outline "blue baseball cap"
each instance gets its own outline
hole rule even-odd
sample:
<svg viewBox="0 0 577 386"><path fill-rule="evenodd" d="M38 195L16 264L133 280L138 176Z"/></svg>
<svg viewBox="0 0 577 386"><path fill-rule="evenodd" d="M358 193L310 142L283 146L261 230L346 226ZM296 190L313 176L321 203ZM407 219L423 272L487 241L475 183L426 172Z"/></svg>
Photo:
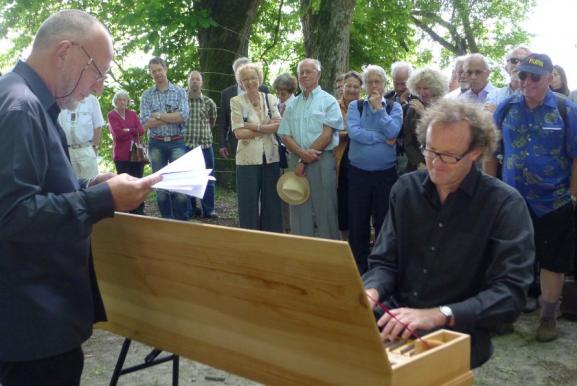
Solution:
<svg viewBox="0 0 577 386"><path fill-rule="evenodd" d="M535 54L530 55L523 59L519 65L515 70L517 72L524 72L536 74L540 75L551 74L553 70L552 62L549 56L545 54Z"/></svg>

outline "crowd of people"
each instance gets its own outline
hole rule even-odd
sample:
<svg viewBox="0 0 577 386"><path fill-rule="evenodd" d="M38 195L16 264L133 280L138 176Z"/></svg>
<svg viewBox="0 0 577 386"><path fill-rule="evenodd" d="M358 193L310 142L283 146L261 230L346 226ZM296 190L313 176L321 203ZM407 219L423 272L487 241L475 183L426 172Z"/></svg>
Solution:
<svg viewBox="0 0 577 386"><path fill-rule="evenodd" d="M7 385L36 384L79 384L83 360L81 345L90 335L93 322L106 319L92 265L90 234L92 225L119 210L143 214L142 201L161 177L143 177L143 163L132 158L133 147L147 134L149 159L154 172L200 145L208 168L214 168L212 128L218 125L221 157L235 156L240 227L348 241L383 339L395 339L443 327L465 332L471 335L471 367L479 366L492 356L491 334L514 322L521 312L541 308L536 340L547 343L557 337L556 321L565 275L574 269L575 209L577 202L577 108L563 70L547 56L521 46L510 50L503 62L510 79L506 87L495 88L489 80L491 69L485 56L477 53L455 59L451 80L432 66L416 69L406 62L393 63L390 76L394 88L387 94L388 76L382 67L368 64L361 73L350 70L337 79L335 97L320 87L321 62L309 57L298 62L297 75L283 74L273 81L274 96L264 84L261 66L241 57L233 65L237 83L222 92L220 115L215 102L202 94L202 73L191 71L186 90L169 81L166 61L155 56L147 67L154 84L140 96L140 113L128 109L129 94L117 90L108 121L114 144L113 157L118 174L98 173L96 159L104 121L94 94L101 94L113 57L111 34L98 20L83 11L69 10L50 15L37 32L29 58L0 79L0 130L6 140L0 143L0 176L0 288L0 383ZM186 220L197 214L207 218L216 218L214 185L210 184L198 210L188 196L158 190L157 202L161 217ZM390 311L378 316L377 303L385 304Z"/></svg>
<svg viewBox="0 0 577 386"><path fill-rule="evenodd" d="M491 68L486 57L478 53L456 58L451 79L434 67L415 69L408 62L393 63L390 76L394 89L386 93L387 75L382 67L368 64L361 73L349 71L335 80L336 97L320 89L321 63L314 59L302 59L296 70L301 93L297 95L272 87L283 99L282 109L275 98L265 105L269 93L256 90L262 83L258 64L237 72L237 100L231 103L232 128L220 127L222 150L228 137L239 141L236 155L240 213L250 207L252 222L241 219L241 228L280 231L280 202L267 196L271 193L290 203L289 217L291 234L348 240L371 303L385 301L396 317L386 314L378 319L384 338L408 337L413 332L447 326L469 333L473 337L472 366L479 366L491 356L490 333L507 332L520 312L540 309L540 323L536 331L536 340L547 343L557 337L556 321L565 274L574 270L574 207L577 202L577 113L562 68L553 64L547 55L532 53L526 46L513 48L504 59L504 69L510 77L508 85L499 89L490 83ZM306 179L306 189L299 190L305 199L286 200L287 174ZM288 166L275 193L274 187L281 174L277 152L283 144L288 150ZM245 176L242 170L249 155L258 178ZM247 182L251 190L252 202L246 203ZM269 226L271 216L278 217L275 230ZM258 118L239 111L261 113ZM291 79L291 74L283 74L281 79ZM446 285L454 286L454 291L447 291Z"/></svg>
<svg viewBox="0 0 577 386"><path fill-rule="evenodd" d="M477 169L501 179L521 196L528 208L527 220L521 230L524 243L534 234L535 261L531 245L518 246L523 262L505 260L504 279L488 268L502 251L484 252L471 272L495 275L483 286L511 285L510 292L523 292L523 285L529 285L529 298L514 298L515 307L502 307L507 317L491 312L489 331L501 333L512 330L511 315L522 309L529 311L541 307L541 322L536 335L540 342L557 338L556 321L565 273L573 269L574 229L573 208L577 200L577 176L573 182L573 161L577 155L577 119L564 71L544 54L534 54L524 45L508 51L503 67L509 77L508 85L499 89L490 83L491 68L486 57L478 53L455 58L450 80L441 70L429 66L417 69L407 62L395 62L391 68L392 90L387 92L388 76L382 66L366 65L362 72L349 71L336 78L334 96L320 88L321 62L307 57L297 65L297 78L287 72L278 76L271 85L274 96L264 84L262 66L243 57L233 63L236 84L222 91L219 115L214 101L202 93L202 75L197 71L190 72L187 91L168 81L166 62L155 56L148 65L154 85L141 96L140 117L127 108L128 95L120 90L113 98L114 110L109 113L109 125L114 141L113 155L117 170L141 178L143 164L129 161L130 148L148 129L148 151L153 172L200 145L208 168L214 168L212 129L216 124L220 139L219 156L235 158L239 224L242 228L348 241L360 274L371 284L384 262L398 264L407 246L398 244L396 253L391 252L392 236L411 231L405 242L422 232L422 241L435 237L428 228L409 223L411 207L396 216L388 212L394 201L391 190L409 182L398 177L416 172L424 187L429 180L436 188L440 207L461 188L476 197L475 187L464 188L460 185L479 178ZM502 138L494 152L491 137L458 152L457 133L449 146L428 146L429 127L422 127L426 116L451 113L441 120L445 126L454 126L461 120L468 122L471 130L491 131L494 123ZM216 218L214 182L210 183L198 209L195 200L181 194L157 191L157 201L161 217L186 220L196 215ZM102 120L94 113L85 131L93 135L76 141L72 123L63 123L73 159L76 151L97 147ZM422 308L424 300L398 294L393 303ZM88 97L74 112L63 110L61 119L85 121L81 107L89 101ZM509 225L495 217L483 223L505 232ZM476 359L482 364L491 350L480 334L483 347ZM496 248L484 228L486 239L480 238L478 248ZM466 165L465 157L471 161L462 173L451 176L453 165ZM414 328L432 327L416 317ZM463 291L476 297L482 286ZM383 330L393 337L397 331L392 327ZM460 244L454 235L449 250ZM507 272L518 275L514 286ZM489 124L482 114L495 117ZM143 214L142 204L132 212ZM414 185L405 193L412 198ZM456 299L441 297L443 304ZM489 217L477 213L470 218ZM494 189L511 192L500 185ZM381 300L384 293L372 293ZM520 236L499 234L500 238ZM439 306L439 297L430 300ZM463 240L463 251L470 250ZM476 336L479 331L465 330ZM380 280L392 279L384 274ZM525 272L529 261L532 269ZM426 256L425 250L416 254Z"/></svg>

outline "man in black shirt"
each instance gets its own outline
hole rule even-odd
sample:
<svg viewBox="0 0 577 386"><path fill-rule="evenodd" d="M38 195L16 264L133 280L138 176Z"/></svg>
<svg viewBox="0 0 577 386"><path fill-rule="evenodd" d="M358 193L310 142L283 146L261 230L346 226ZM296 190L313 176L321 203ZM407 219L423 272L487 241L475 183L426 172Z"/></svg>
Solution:
<svg viewBox="0 0 577 386"><path fill-rule="evenodd" d="M40 27L26 62L19 61L13 70L0 79L0 171L0 307L0 384L7 386L37 385L48 386L79 386L83 363L82 343L92 334L92 324L105 318L103 306L97 285L90 252L91 226L104 218L113 216L115 210L126 211L136 208L161 178L151 176L139 179L126 175L101 174L89 180L76 178L69 157L66 136L56 120L61 108L73 109L89 93L100 93L113 56L112 40L106 28L92 16L80 10L65 10L52 15Z"/></svg>
<svg viewBox="0 0 577 386"><path fill-rule="evenodd" d="M476 367L488 360L492 353L489 329L500 323L514 321L523 309L528 287L531 282L534 256L533 231L528 210L523 199L515 190L498 180L479 171L475 163L483 154L490 154L495 147L496 135L490 114L484 112L474 105L452 100L444 100L427 110L417 129L428 169L401 176L391 192L389 212L369 260L369 271L363 277L369 301L374 307L374 300L379 299L391 308L398 321L385 314L378 321L383 339L409 338L412 331L427 331L445 327L471 334L471 366Z"/></svg>

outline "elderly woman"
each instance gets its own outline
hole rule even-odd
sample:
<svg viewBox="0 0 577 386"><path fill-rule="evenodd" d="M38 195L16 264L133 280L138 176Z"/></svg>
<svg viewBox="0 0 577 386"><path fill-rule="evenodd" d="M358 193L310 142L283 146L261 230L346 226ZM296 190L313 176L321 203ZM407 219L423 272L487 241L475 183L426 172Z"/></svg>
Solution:
<svg viewBox="0 0 577 386"><path fill-rule="evenodd" d="M380 66L370 65L364 69L363 77L368 99L353 101L349 106L347 116L347 127L350 140L348 157L350 162L349 172L349 243L361 275L367 270L367 258L370 250L371 220L375 230L375 238L377 237L388 209L389 194L392 186L397 181L396 162L396 139L402 125L402 106L396 102L387 102L384 97L386 80L385 71Z"/></svg>
<svg viewBox="0 0 577 386"><path fill-rule="evenodd" d="M425 161L420 149L420 145L417 139L416 132L417 123L426 108L430 106L436 101L447 93L449 83L447 77L439 70L427 67L414 72L409 79L407 84L411 93L415 97L410 100L406 115L404 119L404 131L403 140L405 152L408 159L407 172L413 171L425 165Z"/></svg>
<svg viewBox="0 0 577 386"><path fill-rule="evenodd" d="M283 115L287 104L291 102L295 98L294 94L297 87L297 79L289 73L283 73L274 80L272 85L278 99L277 107L281 116ZM285 202L281 202L282 210L282 218L283 228L285 233L290 233L290 210L289 205ZM288 152L282 143L281 144L288 155ZM277 141L280 139L277 135Z"/></svg>
<svg viewBox="0 0 577 386"><path fill-rule="evenodd" d="M292 75L288 73L283 73L276 78L273 82L272 86L275 91L278 101L277 107L281 116L283 115L285 109L287 104L295 98L294 94L296 90L297 86L297 82L296 78Z"/></svg>
<svg viewBox="0 0 577 386"><path fill-rule="evenodd" d="M348 157L349 141L346 123L346 118L348 109L351 102L359 99L362 85L362 75L355 71L350 71L342 75L344 81L343 94L339 101L339 105L345 126L343 130L339 132L339 144L333 151L335 157L338 182L337 189L339 230L343 240L348 240L348 176L349 162Z"/></svg>
<svg viewBox="0 0 577 386"><path fill-rule="evenodd" d="M144 163L130 161L130 154L132 143L141 141L141 137L144 133L143 127L137 114L133 111L127 108L130 100L127 91L121 90L115 93L112 100L113 110L108 113L109 128L113 141L113 160L118 174L125 173L135 177L142 178L144 169ZM131 212L137 214L144 214L144 202L140 206Z"/></svg>
<svg viewBox="0 0 577 386"><path fill-rule="evenodd" d="M230 100L231 112L231 124L233 132L238 141L236 157L236 171L239 217L240 227L250 229L278 232L282 232L281 202L276 190L276 184L280 175L279 158L279 144L275 135L278 129L280 121L280 116L277 106L277 101L274 96L260 92L259 87L262 82L262 71L259 65L252 63L247 63L236 70L236 81L245 89L245 94L234 97Z"/></svg>

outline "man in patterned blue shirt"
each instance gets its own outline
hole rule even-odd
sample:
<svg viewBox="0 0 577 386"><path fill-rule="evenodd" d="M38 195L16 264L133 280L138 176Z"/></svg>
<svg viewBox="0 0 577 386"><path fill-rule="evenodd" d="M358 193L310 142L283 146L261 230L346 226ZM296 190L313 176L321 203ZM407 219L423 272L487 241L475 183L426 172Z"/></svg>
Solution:
<svg viewBox="0 0 577 386"><path fill-rule="evenodd" d="M531 54L523 60L517 68L522 94L515 94L506 99L497 107L494 118L502 133L503 151L502 180L516 188L525 198L530 209L535 233L536 255L540 266L541 306L541 319L536 338L542 342L556 339L557 333L555 316L564 280L564 273L568 271L573 252L574 205L577 200L577 105L563 96L553 93L549 88L553 67L550 57L543 54ZM495 170L496 160L492 160L487 171L492 174Z"/></svg>
<svg viewBox="0 0 577 386"><path fill-rule="evenodd" d="M154 57L149 62L149 72L155 83L153 87L145 91L141 97L140 116L144 128L148 129L148 135L149 141L148 150L152 168L154 172L185 154L187 150L183 137L184 125L189 115L188 98L185 90L169 82L167 75L167 66L164 60L158 57ZM157 204L162 217L183 220L188 220L191 216L190 201L186 195L166 192L162 190L157 190Z"/></svg>

